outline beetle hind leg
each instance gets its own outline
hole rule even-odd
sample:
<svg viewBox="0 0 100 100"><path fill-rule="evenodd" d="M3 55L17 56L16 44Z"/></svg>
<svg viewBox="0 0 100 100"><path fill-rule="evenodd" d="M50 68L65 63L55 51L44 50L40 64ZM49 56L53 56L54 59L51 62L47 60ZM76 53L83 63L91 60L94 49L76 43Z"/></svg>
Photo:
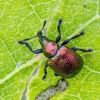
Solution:
<svg viewBox="0 0 100 100"><path fill-rule="evenodd" d="M42 79L43 81L46 77L47 73L47 69L46 69L48 66L47 61L44 67L44 76L43 74Z"/></svg>

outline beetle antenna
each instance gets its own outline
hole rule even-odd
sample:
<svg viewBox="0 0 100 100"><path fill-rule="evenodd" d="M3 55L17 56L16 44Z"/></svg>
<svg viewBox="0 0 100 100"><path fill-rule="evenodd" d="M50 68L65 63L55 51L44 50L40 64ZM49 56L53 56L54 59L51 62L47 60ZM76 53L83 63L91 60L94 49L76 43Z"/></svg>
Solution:
<svg viewBox="0 0 100 100"><path fill-rule="evenodd" d="M30 40L38 36L32 36L34 37L23 39L23 41L25 41Z"/></svg>
<svg viewBox="0 0 100 100"><path fill-rule="evenodd" d="M32 36L34 37L24 39L21 41L27 41L32 39L38 36ZM46 23L46 19L43 24L43 26L41 30L41 32L44 28ZM40 32L40 31L39 30L39 32Z"/></svg>
<svg viewBox="0 0 100 100"><path fill-rule="evenodd" d="M41 30L41 32L44 28L46 24L46 19L43 24L43 26Z"/></svg>

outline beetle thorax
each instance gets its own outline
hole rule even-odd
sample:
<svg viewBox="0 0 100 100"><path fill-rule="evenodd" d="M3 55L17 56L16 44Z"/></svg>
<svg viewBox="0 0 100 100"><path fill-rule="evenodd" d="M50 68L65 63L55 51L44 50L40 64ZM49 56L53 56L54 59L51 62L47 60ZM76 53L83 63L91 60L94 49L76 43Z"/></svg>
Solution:
<svg viewBox="0 0 100 100"><path fill-rule="evenodd" d="M42 47L43 54L47 57L48 57L48 58L52 56L56 53L58 45L57 44L57 43L51 40L50 40L44 36L41 36L39 39L39 41Z"/></svg>
<svg viewBox="0 0 100 100"><path fill-rule="evenodd" d="M57 44L54 42L49 42L45 41L43 47L43 52L46 57L50 57L54 55L56 53L57 49Z"/></svg>

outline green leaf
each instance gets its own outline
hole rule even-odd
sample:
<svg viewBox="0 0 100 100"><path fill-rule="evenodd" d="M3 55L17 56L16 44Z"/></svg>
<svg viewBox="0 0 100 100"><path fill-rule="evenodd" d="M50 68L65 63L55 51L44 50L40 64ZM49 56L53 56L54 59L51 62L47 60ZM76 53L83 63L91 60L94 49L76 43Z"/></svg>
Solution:
<svg viewBox="0 0 100 100"><path fill-rule="evenodd" d="M100 1L98 0L0 0L0 57L0 100L21 100L19 99L26 100L35 100L36 97L44 90L51 86L56 86L57 82L61 77L54 77L53 72L49 67L47 77L45 80L41 80L41 78L43 74L43 68L47 58L45 58L43 54L37 55L32 54L24 45L17 44L18 40L21 40L25 38L31 37L36 35L39 30L41 30L42 25L45 19L47 21L44 34L49 38L54 40L56 37L58 33L56 28L58 19L62 18L63 22L61 26L61 32L62 38L60 43L66 39L77 34L81 31L84 30L85 34L82 36L76 39L71 41L68 45L70 47L75 47L75 46L86 49L89 48L93 48L93 52L89 53L85 53L78 51L78 52L82 57L84 61L84 67L80 73L74 77L66 80L68 83L68 87L65 91L58 93L58 92L49 100L99 100L100 98ZM29 41L29 44L33 47L31 48L35 49L41 48L37 38L33 38L35 39Z"/></svg>

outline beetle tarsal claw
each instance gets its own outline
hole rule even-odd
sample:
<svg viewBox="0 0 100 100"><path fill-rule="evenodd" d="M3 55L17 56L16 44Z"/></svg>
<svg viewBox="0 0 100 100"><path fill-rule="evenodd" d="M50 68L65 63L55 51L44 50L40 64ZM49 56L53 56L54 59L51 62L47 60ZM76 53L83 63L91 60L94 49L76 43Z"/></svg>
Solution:
<svg viewBox="0 0 100 100"><path fill-rule="evenodd" d="M46 77L46 76L45 74L42 78L43 81Z"/></svg>
<svg viewBox="0 0 100 100"><path fill-rule="evenodd" d="M83 35L84 33L84 31L80 32L80 35Z"/></svg>
<svg viewBox="0 0 100 100"><path fill-rule="evenodd" d="M62 19L59 19L58 23L61 24L62 23Z"/></svg>
<svg viewBox="0 0 100 100"><path fill-rule="evenodd" d="M24 41L21 40L17 42L20 44L25 44Z"/></svg>
<svg viewBox="0 0 100 100"><path fill-rule="evenodd" d="M88 47L87 52L92 52L94 50L90 48L89 49Z"/></svg>

